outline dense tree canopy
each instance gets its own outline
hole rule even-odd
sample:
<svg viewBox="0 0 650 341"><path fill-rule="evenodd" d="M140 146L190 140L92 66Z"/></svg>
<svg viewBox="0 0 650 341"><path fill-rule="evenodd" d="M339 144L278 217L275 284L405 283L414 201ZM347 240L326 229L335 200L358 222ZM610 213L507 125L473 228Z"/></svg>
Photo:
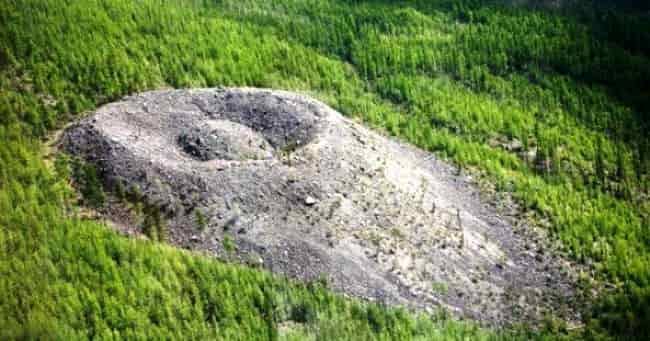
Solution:
<svg viewBox="0 0 650 341"><path fill-rule="evenodd" d="M563 10L505 7L493 2L456 0L434 1L266 1L230 0L100 1L0 0L0 189L0 332L4 336L106 337L177 336L277 339L284 320L302 322L294 337L374 339L497 337L494 333L463 323L410 315L402 311L346 301L317 286L294 285L260 272L209 260L148 241L133 241L116 235L100 223L80 218L76 195L69 183L80 168L87 200L104 200L95 171L53 161L42 142L49 133L94 107L133 92L162 87L190 87L243 85L291 89L310 93L345 113L468 168L515 197L552 235L572 259L589 267L597 280L580 283L587 299L593 286L602 292L586 311L585 337L612 335L635 337L650 334L650 133L650 36L647 15L578 6Z"/></svg>

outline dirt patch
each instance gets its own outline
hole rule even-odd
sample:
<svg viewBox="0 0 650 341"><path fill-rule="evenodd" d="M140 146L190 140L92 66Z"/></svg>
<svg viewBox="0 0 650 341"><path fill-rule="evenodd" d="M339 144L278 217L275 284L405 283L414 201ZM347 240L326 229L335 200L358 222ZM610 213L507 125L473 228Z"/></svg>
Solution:
<svg viewBox="0 0 650 341"><path fill-rule="evenodd" d="M568 306L573 297L573 287L562 260L539 246L544 244L533 234L520 232L527 229L526 223L509 218L480 198L477 188L470 179L428 153L377 134L345 118L322 103L294 93L246 88L222 89L171 90L147 92L99 108L95 113L67 130L62 139L64 149L96 164L109 188L119 183L126 188L136 188L150 204L160 207L168 218L169 241L173 244L247 262L253 259L267 269L303 280L326 278L334 289L363 298L427 309L443 306L455 313L496 325L540 319L547 312L565 312L566 319L576 319Z"/></svg>

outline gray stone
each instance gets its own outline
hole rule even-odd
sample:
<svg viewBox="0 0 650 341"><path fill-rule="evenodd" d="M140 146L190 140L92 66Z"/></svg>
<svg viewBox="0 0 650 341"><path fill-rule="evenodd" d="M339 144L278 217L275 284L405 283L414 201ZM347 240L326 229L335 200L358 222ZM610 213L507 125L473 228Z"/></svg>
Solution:
<svg viewBox="0 0 650 341"><path fill-rule="evenodd" d="M311 206L317 203L317 200L311 196L307 196L304 201L306 205Z"/></svg>
<svg viewBox="0 0 650 341"><path fill-rule="evenodd" d="M101 170L106 184L120 183L139 187L145 199L163 206L180 207L167 223L171 244L203 250L232 259L221 242L231 238L236 242L236 253L254 254L253 263L300 280L316 280L325 274L331 287L340 292L423 309L441 305L458 314L476 318L496 325L541 317L535 313L571 299L570 279L558 272L564 266L548 266L554 256L536 261L533 255L520 251L527 242L524 235L514 235L512 224L497 215L494 206L480 200L472 184L458 180L455 169L427 153L376 133L346 118L320 102L295 93L248 88L153 91L131 96L99 108L87 118L70 127L63 135L62 144L67 151L96 164ZM536 288L550 299L548 304L527 305L535 300L526 296L524 314L513 316L508 313L521 302L513 298L533 292L525 288ZM467 295L436 297L430 283L444 281L449 288L461 288ZM464 245L462 252L454 252L443 245L457 245L457 209L463 212ZM194 209L209 212L203 238L196 237ZM470 280L474 268L494 269L476 284ZM506 288L515 294L496 298L484 296L483 292L504 292ZM390 273L394 264L399 268L399 274ZM451 276L443 270L451 268L456 275ZM539 280L551 276L552 281ZM325 235L337 236L335 241Z"/></svg>

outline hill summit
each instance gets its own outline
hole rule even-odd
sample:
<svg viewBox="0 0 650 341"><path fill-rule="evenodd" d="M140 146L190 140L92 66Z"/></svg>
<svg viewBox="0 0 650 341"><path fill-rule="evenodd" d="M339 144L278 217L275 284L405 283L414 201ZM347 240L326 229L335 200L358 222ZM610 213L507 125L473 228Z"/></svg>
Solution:
<svg viewBox="0 0 650 341"><path fill-rule="evenodd" d="M167 90L142 93L102 107L66 131L61 141L67 151L95 165L106 186L134 191L148 205L157 209L164 218L170 243L255 265L305 281L325 279L334 289L357 297L427 309L441 305L460 315L469 316L495 325L539 318L547 311L555 311L573 295L572 284L562 270L562 261L549 253L538 253L536 245L543 243L543 238L528 232L529 228L515 225L516 207L499 210L482 199L471 177L464 176L432 155L364 128L318 101L296 93L250 88Z"/></svg>

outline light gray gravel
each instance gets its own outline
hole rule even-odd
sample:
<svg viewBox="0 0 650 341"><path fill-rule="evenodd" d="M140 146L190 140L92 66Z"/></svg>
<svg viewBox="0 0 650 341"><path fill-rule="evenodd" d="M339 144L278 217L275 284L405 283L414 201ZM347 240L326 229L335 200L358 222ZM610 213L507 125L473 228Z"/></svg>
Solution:
<svg viewBox="0 0 650 341"><path fill-rule="evenodd" d="M188 248L208 251L218 256L262 264L267 269L306 281L325 276L336 290L359 297L427 309L442 305L455 313L495 325L539 318L547 310L557 311L572 298L572 284L562 274L562 262L548 253L536 253L537 239L515 227L490 204L481 200L475 185L465 176L457 176L455 170L430 154L374 132L346 118L325 105L302 95L287 92L245 88L153 91L133 96L102 107L63 133L64 149L97 164L106 183L138 187L148 202L161 206L169 215L170 243ZM227 255L222 243L227 233L237 244L236 256ZM208 222L205 230L197 227L195 210L200 210Z"/></svg>

